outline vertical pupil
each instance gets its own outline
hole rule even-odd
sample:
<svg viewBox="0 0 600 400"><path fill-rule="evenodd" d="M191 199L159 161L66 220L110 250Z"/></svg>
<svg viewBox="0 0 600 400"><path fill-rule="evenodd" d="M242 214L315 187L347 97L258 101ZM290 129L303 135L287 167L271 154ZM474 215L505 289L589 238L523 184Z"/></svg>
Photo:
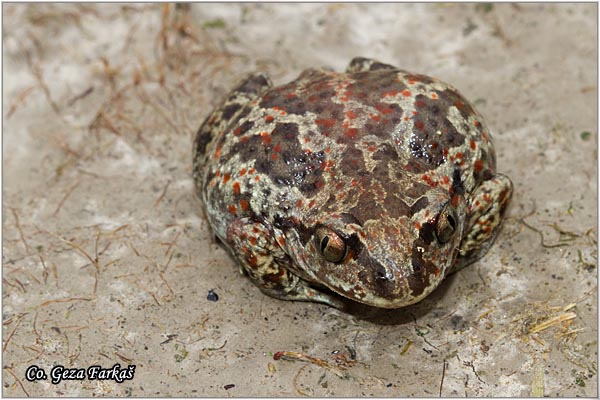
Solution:
<svg viewBox="0 0 600 400"><path fill-rule="evenodd" d="M454 218L450 215L448 215L447 219L449 223L453 230L455 229L455 222Z"/></svg>
<svg viewBox="0 0 600 400"><path fill-rule="evenodd" d="M323 254L329 242L329 236L326 236L322 239L321 244L321 251Z"/></svg>

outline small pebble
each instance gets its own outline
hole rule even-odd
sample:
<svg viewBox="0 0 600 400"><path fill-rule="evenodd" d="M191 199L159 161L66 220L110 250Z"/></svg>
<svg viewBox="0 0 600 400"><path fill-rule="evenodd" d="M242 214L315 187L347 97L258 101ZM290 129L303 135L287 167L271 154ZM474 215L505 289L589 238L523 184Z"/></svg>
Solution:
<svg viewBox="0 0 600 400"><path fill-rule="evenodd" d="M217 302L219 299L218 293L214 292L214 289L210 289L208 292L207 299L208 301Z"/></svg>

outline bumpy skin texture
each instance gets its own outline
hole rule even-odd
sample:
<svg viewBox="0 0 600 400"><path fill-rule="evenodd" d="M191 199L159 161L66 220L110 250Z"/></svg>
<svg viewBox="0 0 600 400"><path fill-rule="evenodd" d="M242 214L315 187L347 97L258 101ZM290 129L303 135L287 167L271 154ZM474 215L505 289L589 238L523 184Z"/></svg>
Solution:
<svg viewBox="0 0 600 400"><path fill-rule="evenodd" d="M268 78L260 74L252 75L230 93L224 103L210 114L201 127L194 143L194 181L206 216L214 232L239 263L241 269L264 293L281 299L317 301L341 308L344 303L334 293L368 305L394 309L420 301L436 288L446 275L483 256L495 237L513 190L509 178L495 172L495 156L490 134L479 114L453 87L431 77L410 73L370 59L354 58L345 73L308 69L291 83L273 88Z"/></svg>

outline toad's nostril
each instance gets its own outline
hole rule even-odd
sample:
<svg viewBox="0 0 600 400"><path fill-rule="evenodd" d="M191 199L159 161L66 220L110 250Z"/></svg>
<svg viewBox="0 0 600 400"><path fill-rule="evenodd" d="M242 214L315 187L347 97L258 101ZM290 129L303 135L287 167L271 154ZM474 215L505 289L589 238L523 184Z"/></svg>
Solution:
<svg viewBox="0 0 600 400"><path fill-rule="evenodd" d="M390 281L393 277L393 274L384 267L380 265L379 264L376 272L375 275L376 280Z"/></svg>

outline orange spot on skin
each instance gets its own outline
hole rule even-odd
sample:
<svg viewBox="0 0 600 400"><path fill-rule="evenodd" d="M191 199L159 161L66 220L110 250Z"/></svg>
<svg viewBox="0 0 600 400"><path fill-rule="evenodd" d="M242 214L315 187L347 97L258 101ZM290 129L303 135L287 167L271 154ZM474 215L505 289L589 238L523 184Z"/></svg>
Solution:
<svg viewBox="0 0 600 400"><path fill-rule="evenodd" d="M443 181L445 184L449 184L450 181L448 176L447 175L443 177Z"/></svg>
<svg viewBox="0 0 600 400"><path fill-rule="evenodd" d="M415 226L419 231L422 227L422 226L420 222L416 222L415 225Z"/></svg>
<svg viewBox="0 0 600 400"><path fill-rule="evenodd" d="M255 246L257 243L257 238L253 236L249 238L249 243L253 246Z"/></svg>
<svg viewBox="0 0 600 400"><path fill-rule="evenodd" d="M459 153L456 153L455 157L458 159L462 159L463 157L463 153L461 152L457 152Z"/></svg>
<svg viewBox="0 0 600 400"><path fill-rule="evenodd" d="M476 120L475 120L473 124L475 125L473 126L479 127L480 126L480 122Z"/></svg>
<svg viewBox="0 0 600 400"><path fill-rule="evenodd" d="M274 119L274 117L269 115L270 116L266 116L265 118L265 122L269 123L273 121Z"/></svg>
<svg viewBox="0 0 600 400"><path fill-rule="evenodd" d="M474 140L471 140L470 142L470 146L471 150L475 150L476 148L476 144Z"/></svg>
<svg viewBox="0 0 600 400"><path fill-rule="evenodd" d="M281 145L278 143L273 149L273 151L278 152L282 151L281 150Z"/></svg>
<svg viewBox="0 0 600 400"><path fill-rule="evenodd" d="M346 116L350 119L355 119L357 117L356 113L350 110L346 112Z"/></svg>
<svg viewBox="0 0 600 400"><path fill-rule="evenodd" d="M241 190L240 183L238 182L234 182L232 186L234 194L239 195Z"/></svg>
<svg viewBox="0 0 600 400"><path fill-rule="evenodd" d="M380 112L383 114L389 114L393 112L393 110L389 107L382 105L376 105L375 108Z"/></svg>
<svg viewBox="0 0 600 400"><path fill-rule="evenodd" d="M376 146L374 145L370 145L368 148L369 151L374 152L376 150Z"/></svg>
<svg viewBox="0 0 600 400"><path fill-rule="evenodd" d="M276 160L278 158L277 154L273 153L271 156L272 160Z"/></svg>
<svg viewBox="0 0 600 400"><path fill-rule="evenodd" d="M296 206L299 208L302 207L303 203L303 202L301 199L296 202Z"/></svg>
<svg viewBox="0 0 600 400"><path fill-rule="evenodd" d="M305 143L309 143L310 142L310 138L309 137L305 137L304 139Z"/></svg>
<svg viewBox="0 0 600 400"><path fill-rule="evenodd" d="M315 201L313 200L311 200L309 204L309 208L313 208L315 204Z"/></svg>
<svg viewBox="0 0 600 400"><path fill-rule="evenodd" d="M260 175L256 175L255 177L255 181L260 181Z"/></svg>
<svg viewBox="0 0 600 400"><path fill-rule="evenodd" d="M214 156L214 158L215 160L219 158L221 154L221 146L219 146L216 150Z"/></svg>
<svg viewBox="0 0 600 400"><path fill-rule="evenodd" d="M420 130L423 130L424 128L424 123L421 121L419 120L415 122L415 127Z"/></svg>
<svg viewBox="0 0 600 400"><path fill-rule="evenodd" d="M240 138L240 142L243 143L245 143L248 139L248 137L246 136L244 136Z"/></svg>
<svg viewBox="0 0 600 400"><path fill-rule="evenodd" d="M406 89L402 91L402 95L406 97L410 97L411 96L411 92L408 90Z"/></svg>
<svg viewBox="0 0 600 400"><path fill-rule="evenodd" d="M344 134L347 138L354 139L356 138L357 133L357 129L355 128L350 128L345 130Z"/></svg>
<svg viewBox="0 0 600 400"><path fill-rule="evenodd" d="M239 135L241 132L241 127L238 126L233 132L234 135Z"/></svg>
<svg viewBox="0 0 600 400"><path fill-rule="evenodd" d="M383 95L383 97L393 97L397 95L398 93L398 91L394 90L390 90L392 91L385 92Z"/></svg>
<svg viewBox="0 0 600 400"><path fill-rule="evenodd" d="M350 261L353 257L354 259L354 252L351 248L343 261L344 263Z"/></svg>
<svg viewBox="0 0 600 400"><path fill-rule="evenodd" d="M409 116L408 118L407 116L403 118L406 122L407 121L409 120Z"/></svg>
<svg viewBox="0 0 600 400"><path fill-rule="evenodd" d="M484 165L483 161L480 159L479 159L475 161L474 166L475 171L478 172L482 170Z"/></svg>
<svg viewBox="0 0 600 400"><path fill-rule="evenodd" d="M376 121L376 122L380 120L380 116L377 114L370 114L370 118L375 121Z"/></svg>
<svg viewBox="0 0 600 400"><path fill-rule="evenodd" d="M278 239L278 241L281 247L285 247L286 243L285 238L283 236L279 236Z"/></svg>
<svg viewBox="0 0 600 400"><path fill-rule="evenodd" d="M431 96L432 99L437 99L438 97L439 96L435 93L432 93Z"/></svg>
<svg viewBox="0 0 600 400"><path fill-rule="evenodd" d="M253 168L252 168L247 172L250 174L254 174L255 173L255 169Z"/></svg>
<svg viewBox="0 0 600 400"><path fill-rule="evenodd" d="M321 164L320 168L327 172L328 172L333 168L334 164L335 163L331 160L329 160Z"/></svg>
<svg viewBox="0 0 600 400"><path fill-rule="evenodd" d="M315 122L318 126L319 125L327 127L332 127L334 126L336 122L335 119L331 118L329 119L319 119L315 120Z"/></svg>
<svg viewBox="0 0 600 400"><path fill-rule="evenodd" d="M422 178L426 183L433 187L435 187L437 186L437 182L434 181L431 177L427 175L423 175Z"/></svg>
<svg viewBox="0 0 600 400"><path fill-rule="evenodd" d="M314 185L315 187L315 188L319 189L323 187L324 186L324 182L322 181L317 181L317 183L316 181Z"/></svg>
<svg viewBox="0 0 600 400"><path fill-rule="evenodd" d="M269 133L265 131L264 131L260 134L261 136L263 145L268 145L270 144L272 139Z"/></svg>
<svg viewBox="0 0 600 400"><path fill-rule="evenodd" d="M236 209L235 205L229 205L228 209L231 214L235 214L236 213Z"/></svg>
<svg viewBox="0 0 600 400"><path fill-rule="evenodd" d="M451 200L451 203L453 207L457 207L459 203L460 197L459 195L454 195Z"/></svg>
<svg viewBox="0 0 600 400"><path fill-rule="evenodd" d="M287 94L286 97L286 98L290 99L296 97L296 94L292 92L291 92Z"/></svg>
<svg viewBox="0 0 600 400"><path fill-rule="evenodd" d="M242 168L239 173L239 175L240 177L245 175L247 171L246 168Z"/></svg>
<svg viewBox="0 0 600 400"><path fill-rule="evenodd" d="M216 177L220 177L221 173L220 169L219 171L218 169L215 174Z"/></svg>
<svg viewBox="0 0 600 400"><path fill-rule="evenodd" d="M458 100L457 101L456 100L454 104L457 108L461 108L465 105L464 104L462 101Z"/></svg>
<svg viewBox="0 0 600 400"><path fill-rule="evenodd" d="M328 147L324 150L326 154L329 154L331 152L331 148L329 147Z"/></svg>
<svg viewBox="0 0 600 400"><path fill-rule="evenodd" d="M247 200L246 199L242 199L241 201L240 199L240 207L241 207L243 211L247 211L249 208L249 204Z"/></svg>
<svg viewBox="0 0 600 400"><path fill-rule="evenodd" d="M223 176L223 184L225 184L230 180L231 176L229 173L228 173Z"/></svg>

